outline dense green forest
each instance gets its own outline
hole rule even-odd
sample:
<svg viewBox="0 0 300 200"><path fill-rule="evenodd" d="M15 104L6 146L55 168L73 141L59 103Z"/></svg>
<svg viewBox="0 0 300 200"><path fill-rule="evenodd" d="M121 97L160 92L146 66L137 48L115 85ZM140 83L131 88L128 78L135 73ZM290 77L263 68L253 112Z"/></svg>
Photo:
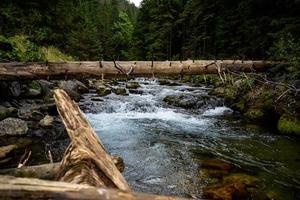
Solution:
<svg viewBox="0 0 300 200"><path fill-rule="evenodd" d="M137 12L137 8L126 0L55 0L51 1L43 0L4 0L0 2L0 20L1 50L2 60L11 60L9 59L24 60L21 55L25 54L26 60L40 60L42 52L38 53L38 49L37 45L46 47L51 46L59 48L60 50L76 59L83 60L88 60L111 59L112 56L120 57L120 59L126 59L122 56L127 55L133 30L133 24L136 18ZM16 41L24 40L24 36L28 39L22 46L28 50L21 53ZM21 34L22 37L14 37ZM12 53L8 54L9 50Z"/></svg>
<svg viewBox="0 0 300 200"><path fill-rule="evenodd" d="M1 60L25 60L17 57L19 49L14 46L16 40L21 40L15 35L20 35L28 40L25 45L30 55L22 56L30 60L40 60L44 56L38 53L37 46L50 47L54 46L64 53L80 60L98 60L102 59L109 60L115 59L124 60L152 60L197 59L201 58L218 59L232 58L237 59L275 59L299 62L300 49L299 45L300 31L300 2L296 0L238 0L144 0L139 9L126 0L66 0L62 1L56 0L52 1L38 0L2 0L0 6ZM12 53L8 53L14 49L18 49Z"/></svg>

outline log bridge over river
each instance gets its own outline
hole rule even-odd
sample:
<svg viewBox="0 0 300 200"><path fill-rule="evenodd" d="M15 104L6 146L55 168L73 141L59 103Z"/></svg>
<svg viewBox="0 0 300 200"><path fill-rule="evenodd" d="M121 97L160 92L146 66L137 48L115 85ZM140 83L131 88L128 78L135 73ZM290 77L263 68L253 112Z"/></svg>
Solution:
<svg viewBox="0 0 300 200"><path fill-rule="evenodd" d="M54 91L54 96L58 111L62 119L72 143L67 149L60 164L55 164L54 176L56 181L48 181L39 179L17 178L10 176L0 176L0 199L97 199L108 200L125 199L145 200L149 199L170 200L180 199L181 198L151 195L133 192L124 178L121 173L117 162L108 153L83 113L78 106L63 90L58 89ZM0 63L0 80L6 80L44 79L67 78L99 77L138 76L173 75L187 75L217 73L222 73L228 71L240 71L244 72L263 71L269 68L272 63L264 61L236 61L228 60L222 61L171 61L159 62L147 61L111 62L99 61L101 62L71 62L49 63Z"/></svg>
<svg viewBox="0 0 300 200"><path fill-rule="evenodd" d="M0 63L0 80L40 79L75 78L97 77L106 78L112 77L141 76L170 75L187 75L210 74L226 72L255 72L264 71L270 67L275 62L267 61L253 61L231 60L189 60L185 61L107 61L85 62L57 62L35 63Z"/></svg>

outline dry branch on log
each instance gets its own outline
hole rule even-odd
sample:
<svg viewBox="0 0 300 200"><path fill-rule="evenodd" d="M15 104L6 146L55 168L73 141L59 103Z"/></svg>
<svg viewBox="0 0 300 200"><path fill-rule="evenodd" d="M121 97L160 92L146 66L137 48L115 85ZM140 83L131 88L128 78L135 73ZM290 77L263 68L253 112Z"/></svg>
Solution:
<svg viewBox="0 0 300 200"><path fill-rule="evenodd" d="M49 181L37 179L21 178L17 178L9 176L0 176L0 199L49 199L72 200L113 200L179 200L183 198L180 198L151 195L139 193L130 193L117 190L101 188L94 187L86 185L73 184L69 183L61 182Z"/></svg>
<svg viewBox="0 0 300 200"><path fill-rule="evenodd" d="M61 163L60 169L57 175L57 180L73 183L84 184L100 187L104 187L115 188L126 191L131 191L126 181L117 168L111 157L107 152L89 123L78 106L63 90L58 89L54 91L54 96L57 106L58 111L62 119L71 140L71 144L66 151Z"/></svg>
<svg viewBox="0 0 300 200"><path fill-rule="evenodd" d="M274 62L260 61L223 60L225 61L218 60L216 61L207 60L188 61L186 61L118 61L118 63L106 61L96 62L72 62L34 63L0 63L0 80L38 79L49 78L54 79L61 78L65 79L67 78L100 77L113 77L132 76L144 76L163 75L187 75L208 74L212 74L229 70L231 71L244 72L263 71L268 69ZM215 66L219 66L219 69Z"/></svg>

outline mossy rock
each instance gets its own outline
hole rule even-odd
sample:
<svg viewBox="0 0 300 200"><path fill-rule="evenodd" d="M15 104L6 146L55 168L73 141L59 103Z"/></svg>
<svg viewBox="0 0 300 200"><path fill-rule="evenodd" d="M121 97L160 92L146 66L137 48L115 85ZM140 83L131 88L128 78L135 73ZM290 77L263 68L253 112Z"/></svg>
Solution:
<svg viewBox="0 0 300 200"><path fill-rule="evenodd" d="M41 91L42 89L42 88L39 82L34 80L35 81L33 81L29 84L29 88L32 89Z"/></svg>
<svg viewBox="0 0 300 200"><path fill-rule="evenodd" d="M277 126L279 131L284 134L291 134L300 136L300 120L294 116L286 114L283 114L280 118Z"/></svg>
<svg viewBox="0 0 300 200"><path fill-rule="evenodd" d="M242 100L238 102L231 105L230 108L233 108L231 109L236 110L243 113L244 111L245 113L246 108L246 104L244 100Z"/></svg>
<svg viewBox="0 0 300 200"><path fill-rule="evenodd" d="M209 95L211 95L219 97L224 97L225 95L225 88L223 87L217 87L213 89L209 92Z"/></svg>
<svg viewBox="0 0 300 200"><path fill-rule="evenodd" d="M109 95L109 93L110 95L112 91L111 90L111 89L104 87L98 87L97 92L98 95L102 97L105 96Z"/></svg>
<svg viewBox="0 0 300 200"><path fill-rule="evenodd" d="M265 118L265 114L264 113L261 109L255 108L251 108L243 115L249 119L253 121L260 121L264 119Z"/></svg>
<svg viewBox="0 0 300 200"><path fill-rule="evenodd" d="M220 86L222 87L217 87L210 91L209 94L210 95L211 95L224 98L226 103L228 104L232 104L237 97L238 93L237 95L237 89L235 87L231 86Z"/></svg>
<svg viewBox="0 0 300 200"><path fill-rule="evenodd" d="M126 84L126 88L131 89L136 89L140 87L141 87L139 83L137 82L130 82Z"/></svg>
<svg viewBox="0 0 300 200"><path fill-rule="evenodd" d="M125 88L124 88L118 87L120 88L114 88L113 91L116 95L127 95L127 92Z"/></svg>

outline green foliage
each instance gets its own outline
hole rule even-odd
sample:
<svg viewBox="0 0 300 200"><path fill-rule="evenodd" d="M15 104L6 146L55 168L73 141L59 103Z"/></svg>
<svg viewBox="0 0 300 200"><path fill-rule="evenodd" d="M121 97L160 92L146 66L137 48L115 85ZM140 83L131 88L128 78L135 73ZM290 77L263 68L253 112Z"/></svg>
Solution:
<svg viewBox="0 0 300 200"><path fill-rule="evenodd" d="M289 0L286 2L279 0L272 1L268 0L243 0L239 1L227 0L164 0L160 1L152 0L144 0L139 11L137 23L135 27L135 42L133 50L137 59L145 59L152 60L152 54L154 59L166 60L175 59L204 59L202 58L212 59L216 58L221 59L231 58L236 59L268 59L268 50L273 44L274 37L281 32L288 32L292 34L294 38L300 38L300 25L299 21L300 17L300 6L299 2Z"/></svg>
<svg viewBox="0 0 300 200"><path fill-rule="evenodd" d="M1 42L1 46L4 46L3 50L0 50L0 60L1 62L14 61L29 62L27 61L42 61L45 59L44 55L41 50L37 45L30 41L29 41L27 37L23 36L16 36L8 38L6 38L3 36L0 37Z"/></svg>
<svg viewBox="0 0 300 200"><path fill-rule="evenodd" d="M75 59L63 53L53 46L48 46L50 47L45 48L47 47L42 47L41 49L43 53L45 56L45 60L50 61L72 61Z"/></svg>
<svg viewBox="0 0 300 200"><path fill-rule="evenodd" d="M29 88L37 90L42 90L42 88L38 81L34 81L36 80L32 81L29 85Z"/></svg>
<svg viewBox="0 0 300 200"><path fill-rule="evenodd" d="M288 114L283 114L278 122L278 129L281 133L286 134L293 134L300 135L300 121L296 117L287 115Z"/></svg>
<svg viewBox="0 0 300 200"><path fill-rule="evenodd" d="M85 60L91 60L110 59L114 56L115 50L111 39L113 36L113 31L114 23L119 20L119 12L123 12L127 14L131 23L135 22L137 12L137 8L127 0L66 0L62 1L56 0L51 1L41 0L12 1L8 0L4 0L0 2L0 35L7 37L12 37L16 35L26 35L32 43L28 44L29 52L33 53L33 50L38 48L34 45L49 47L53 46L76 59ZM8 54L1 52L1 59L8 61L12 61ZM26 55L26 60L40 60L37 55ZM18 58L17 60L24 60L24 58ZM127 51L127 46L126 48L121 50ZM54 57L55 60L60 58ZM13 58L17 58L15 54Z"/></svg>
<svg viewBox="0 0 300 200"><path fill-rule="evenodd" d="M113 30L113 35L111 39L113 44L115 53L113 54L116 56L121 60L125 60L130 59L130 55L129 52L132 42L132 37L134 28L133 24L128 15L124 12L120 12L118 21L114 23Z"/></svg>
<svg viewBox="0 0 300 200"><path fill-rule="evenodd" d="M273 59L275 60L282 61L286 62L285 67L286 65L288 71L293 73L295 78L300 78L300 41L296 41L293 37L291 33L281 33L279 34L278 34L273 45L270 49L270 53Z"/></svg>
<svg viewBox="0 0 300 200"><path fill-rule="evenodd" d="M86 60L114 59L135 60L172 60L195 59L272 59L288 61L294 63L287 69L299 77L299 67L300 5L299 1L289 0L285 1L279 0L243 0L239 1L227 0L144 0L139 10L127 0L67 0L61 1L31 0L21 1L1 0L0 5L0 35L4 35L6 39L0 38L1 51L1 60L40 60L39 53L35 54L34 50L38 49L36 45L45 47L54 46L75 59ZM25 57L19 58L19 53L11 54L13 44L5 40L16 35L28 35L27 53Z"/></svg>

